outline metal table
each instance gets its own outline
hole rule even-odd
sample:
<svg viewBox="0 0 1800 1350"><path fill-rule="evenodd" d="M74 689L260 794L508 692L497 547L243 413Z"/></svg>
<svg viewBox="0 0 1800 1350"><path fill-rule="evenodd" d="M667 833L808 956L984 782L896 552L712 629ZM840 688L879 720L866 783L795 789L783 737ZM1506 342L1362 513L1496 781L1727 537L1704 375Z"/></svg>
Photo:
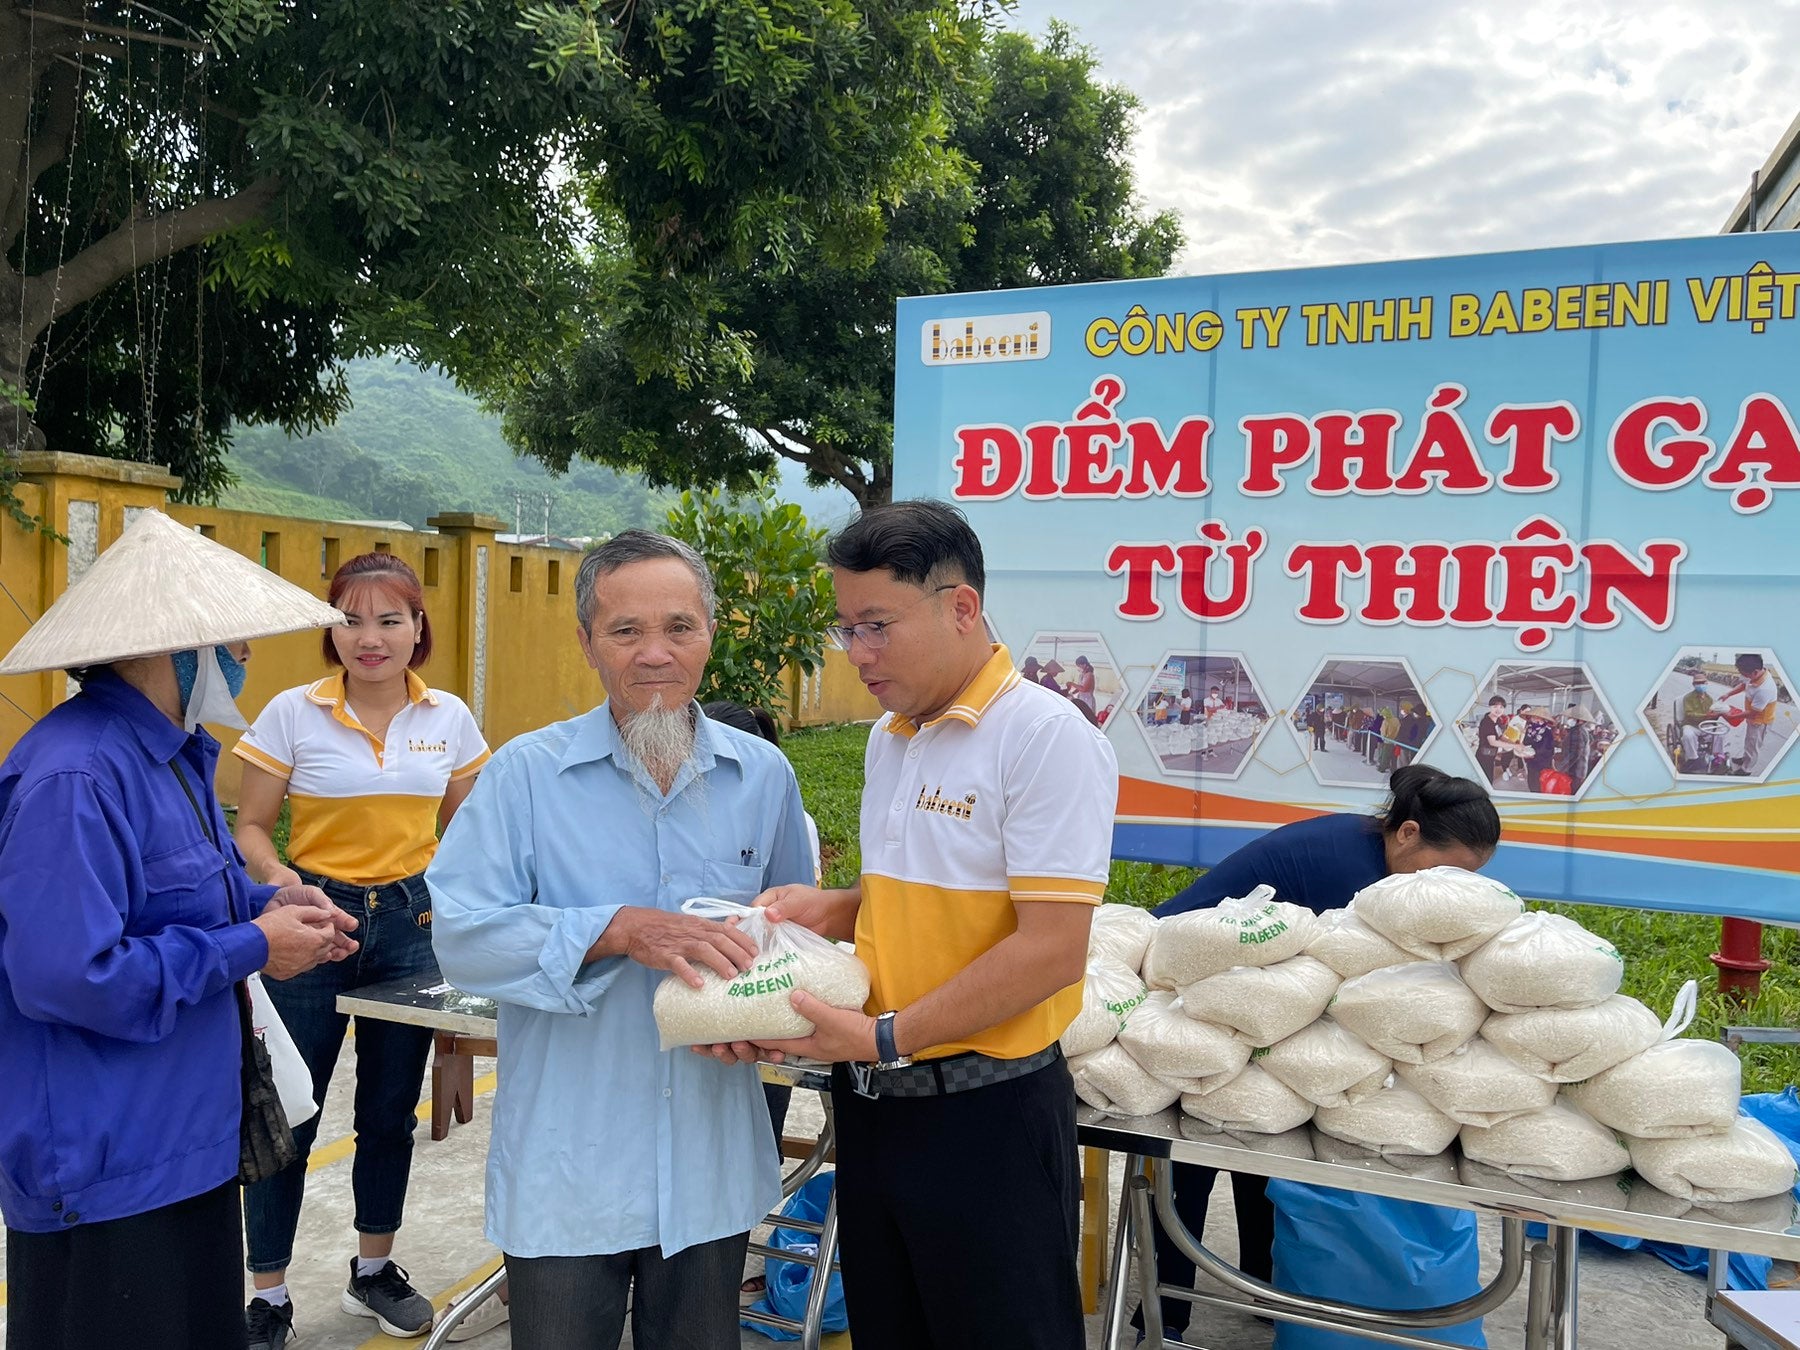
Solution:
<svg viewBox="0 0 1800 1350"><path fill-rule="evenodd" d="M1126 1306L1134 1264L1142 1286L1146 1345L1184 1345L1163 1339L1160 1297L1234 1308L1267 1318L1342 1331L1389 1343L1441 1350L1441 1344L1415 1333L1468 1320L1495 1309L1527 1278L1526 1350L1574 1350L1577 1344L1578 1234L1582 1228L1708 1248L1714 1274L1723 1269L1726 1250L1800 1261L1800 1230L1791 1196L1701 1211L1625 1175L1579 1183L1524 1181L1462 1158L1454 1151L1428 1158L1384 1160L1303 1129L1276 1136L1222 1135L1172 1109L1153 1117L1114 1119L1083 1106L1078 1117L1081 1143L1127 1155L1127 1186L1121 1198L1103 1343L1112 1350L1127 1327ZM1184 1225L1173 1208L1170 1163L1185 1163L1491 1214L1502 1220L1501 1268L1481 1292L1454 1305L1400 1312L1287 1293L1243 1273L1206 1249ZM1179 1249L1234 1297L1156 1284L1152 1234L1158 1220ZM1547 1225L1546 1236L1527 1248L1523 1226L1529 1221Z"/></svg>
<svg viewBox="0 0 1800 1350"><path fill-rule="evenodd" d="M438 1060L433 1067L434 1125L442 1092L446 1114L453 1103L457 1118L466 1124L473 1104L469 1065L474 1055L494 1055L497 1022L495 1002L465 993L446 983L423 985L415 980L399 980L340 994L335 1007L341 1013L431 1028L438 1036ZM816 1142L782 1178L782 1198L787 1199L831 1158L834 1144L829 1065L795 1062L759 1065L764 1080L820 1092L826 1121ZM764 1243L751 1242L752 1253L820 1268L822 1263L836 1270L837 1211L835 1187L820 1222L769 1215L772 1225L818 1235L817 1256L776 1249ZM802 1350L819 1350L829 1280L813 1279L804 1318L798 1320L741 1309L741 1318L798 1334ZM452 1310L439 1317L421 1350L440 1350L452 1332L478 1305L496 1294L505 1278L504 1265L476 1285Z"/></svg>

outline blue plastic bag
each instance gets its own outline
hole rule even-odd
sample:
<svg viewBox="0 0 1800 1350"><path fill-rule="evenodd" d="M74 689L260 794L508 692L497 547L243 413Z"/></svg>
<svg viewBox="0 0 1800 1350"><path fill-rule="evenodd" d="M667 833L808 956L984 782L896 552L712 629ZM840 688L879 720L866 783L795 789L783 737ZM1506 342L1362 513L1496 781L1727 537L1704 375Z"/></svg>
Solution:
<svg viewBox="0 0 1800 1350"><path fill-rule="evenodd" d="M1272 1179L1266 1191L1275 1208L1274 1284L1285 1291L1376 1307L1415 1309L1453 1303L1476 1294L1480 1288L1476 1217L1473 1213ZM1368 1341L1347 1334L1277 1322L1274 1350L1367 1350ZM1486 1347L1480 1319L1419 1333L1457 1346Z"/></svg>
<svg viewBox="0 0 1800 1350"><path fill-rule="evenodd" d="M1800 1166L1800 1096L1791 1084L1780 1093L1756 1094L1742 1098L1739 1114L1758 1120L1778 1136ZM1708 1255L1705 1249L1628 1236L1584 1232L1583 1238L1624 1250L1640 1250L1655 1256L1683 1273L1705 1274ZM1768 1257L1731 1252L1725 1282L1727 1289L1766 1290L1772 1263ZM1535 1236L1542 1233L1541 1226L1528 1226ZM1800 1184L1795 1185L1795 1196L1800 1199Z"/></svg>
<svg viewBox="0 0 1800 1350"><path fill-rule="evenodd" d="M812 1265L770 1257L765 1258L766 1294L750 1306L753 1312L778 1315L797 1321L803 1320L816 1272ZM781 1206L781 1216L821 1223L834 1186L835 1172L825 1171L806 1182ZM845 1331L848 1324L841 1273L833 1272L829 1275L822 1326L825 1332ZM778 1227L773 1231L768 1245L786 1251L804 1251L809 1255L817 1252L818 1235L804 1231ZM787 1341L799 1339L796 1334L744 1320L742 1325L772 1340Z"/></svg>

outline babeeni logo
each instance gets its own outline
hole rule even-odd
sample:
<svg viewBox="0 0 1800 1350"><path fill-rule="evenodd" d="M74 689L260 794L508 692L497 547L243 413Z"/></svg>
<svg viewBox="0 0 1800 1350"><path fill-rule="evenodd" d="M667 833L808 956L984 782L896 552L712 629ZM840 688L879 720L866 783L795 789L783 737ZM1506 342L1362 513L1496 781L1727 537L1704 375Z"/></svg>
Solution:
<svg viewBox="0 0 1800 1350"><path fill-rule="evenodd" d="M969 792L959 799L944 796L941 786L931 791L922 786L915 801L915 810L946 816L953 819L966 821L972 819L973 811L977 801L977 793Z"/></svg>
<svg viewBox="0 0 1800 1350"><path fill-rule="evenodd" d="M1046 310L1019 313L984 315L960 319L931 319L921 325L921 361L927 366L942 367L1045 359L1050 354L1051 316Z"/></svg>

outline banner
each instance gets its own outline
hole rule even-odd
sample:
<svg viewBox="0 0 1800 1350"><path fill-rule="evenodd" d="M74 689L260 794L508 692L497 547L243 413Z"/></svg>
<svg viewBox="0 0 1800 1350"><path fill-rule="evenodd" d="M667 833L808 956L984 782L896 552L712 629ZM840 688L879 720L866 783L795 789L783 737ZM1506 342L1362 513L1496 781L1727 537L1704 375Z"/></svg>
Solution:
<svg viewBox="0 0 1800 1350"><path fill-rule="evenodd" d="M894 493L956 502L985 542L989 612L1025 673L1077 700L1106 731L1121 761L1118 856L1207 866L1270 827L1322 812L1376 810L1393 768L1417 760L1487 784L1505 823L1493 873L1527 895L1800 922L1800 723L1789 673L1800 669L1800 234L1785 232L1343 267L907 299L898 304Z"/></svg>

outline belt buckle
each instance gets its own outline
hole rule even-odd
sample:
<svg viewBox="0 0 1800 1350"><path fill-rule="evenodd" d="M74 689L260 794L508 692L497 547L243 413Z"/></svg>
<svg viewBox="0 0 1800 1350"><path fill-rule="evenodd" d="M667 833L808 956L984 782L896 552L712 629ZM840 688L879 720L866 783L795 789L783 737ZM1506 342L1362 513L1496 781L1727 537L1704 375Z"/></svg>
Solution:
<svg viewBox="0 0 1800 1350"><path fill-rule="evenodd" d="M851 1060L846 1066L850 1075L853 1089L856 1094L870 1100L878 1100L881 1093L872 1085L875 1071L872 1065Z"/></svg>

